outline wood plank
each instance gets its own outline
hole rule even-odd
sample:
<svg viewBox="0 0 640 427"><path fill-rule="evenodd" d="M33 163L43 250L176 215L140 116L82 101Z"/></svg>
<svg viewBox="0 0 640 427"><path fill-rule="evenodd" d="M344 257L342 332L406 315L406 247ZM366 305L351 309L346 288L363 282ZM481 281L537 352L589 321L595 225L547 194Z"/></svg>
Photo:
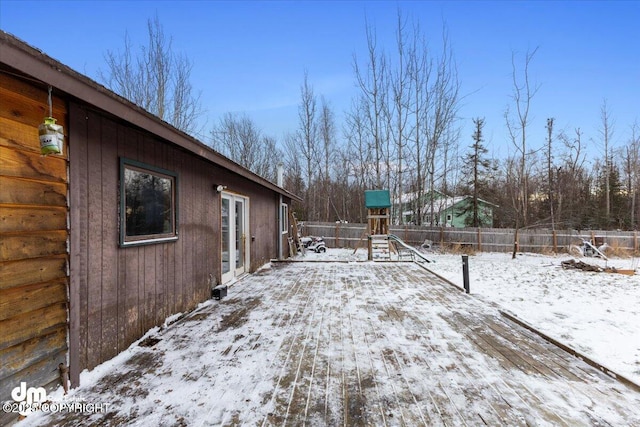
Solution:
<svg viewBox="0 0 640 427"><path fill-rule="evenodd" d="M0 289L4 289L27 284L48 282L54 280L62 278L66 278L66 254L51 257L41 258L27 259L16 261L0 262Z"/></svg>
<svg viewBox="0 0 640 427"><path fill-rule="evenodd" d="M102 255L101 259L102 285L101 303L102 307L101 346L101 359L106 360L110 359L118 354L118 299L117 272L119 268L118 261L118 213L116 201L118 200L119 164L117 154L117 140L118 136L116 123L111 120L103 119L101 130L102 143L100 147L101 153L101 164L96 166L100 168L101 174L100 187L101 191L102 211L100 221L101 225L101 233ZM108 203L113 200L113 204Z"/></svg>
<svg viewBox="0 0 640 427"><path fill-rule="evenodd" d="M11 233L0 233L0 262L43 257L67 253L67 234L66 230L54 230L52 231L23 233L18 235Z"/></svg>
<svg viewBox="0 0 640 427"><path fill-rule="evenodd" d="M125 289L126 308L125 316L126 322L125 326L124 345L127 346L141 336L144 332L142 321L144 314L144 279L142 267L143 263L143 255L144 248L140 246L133 246L120 251L126 254L126 263L124 267L126 274L126 283L122 284ZM118 152L121 156L132 159L137 159L139 150L140 141L142 137L140 133L134 129L121 127L118 132L123 135L122 138L118 137Z"/></svg>
<svg viewBox="0 0 640 427"><path fill-rule="evenodd" d="M0 175L35 179L47 181L60 182L67 182L67 162L65 158L54 156L43 156L38 153L34 152L13 149L8 147L0 146Z"/></svg>
<svg viewBox="0 0 640 427"><path fill-rule="evenodd" d="M40 155L40 145L38 133L38 126L43 122L43 118L50 115L48 103L48 92L43 88L38 87L5 74L0 77L0 97L3 101L0 105L0 146L10 147L29 151ZM66 128L66 106L64 100L52 94L53 114L59 124ZM65 146L60 157L66 157L67 150Z"/></svg>
<svg viewBox="0 0 640 427"><path fill-rule="evenodd" d="M0 320L4 320L25 313L57 303L67 303L67 282L66 278L53 280L55 281L4 289L0 289Z"/></svg>
<svg viewBox="0 0 640 427"><path fill-rule="evenodd" d="M2 340L0 343L0 349L8 348L12 346L49 333L61 325L66 325L67 317L66 303L56 303L56 304L35 310L4 320L0 321L0 330L4 331Z"/></svg>
<svg viewBox="0 0 640 427"><path fill-rule="evenodd" d="M84 338L86 334L86 319L87 241L88 216L87 211L87 138L86 113L83 108L74 102L69 102L70 138L74 143L70 145L69 155L70 159L69 173L70 177L69 194L70 216L70 227L73 231L70 235L70 280L69 297L70 301L69 320L69 352L70 378L72 386L77 387L79 383L80 372L86 367L86 342Z"/></svg>
<svg viewBox="0 0 640 427"><path fill-rule="evenodd" d="M67 187L66 183L61 182L41 181L16 177L0 176L0 204L30 205L49 206L58 206L62 207L66 206Z"/></svg>
<svg viewBox="0 0 640 427"><path fill-rule="evenodd" d="M87 305L86 318L82 319L86 326L86 335L84 343L87 347L87 364L85 368L92 369L103 361L101 357L102 324L102 256L102 215L103 209L107 208L116 201L103 205L101 181L102 177L101 167L102 163L100 146L102 142L102 120L106 120L96 113L89 110L87 122L88 133L87 138L88 145L87 150L87 215L86 219L87 241L86 252L83 256L87 257L87 280L86 285Z"/></svg>
<svg viewBox="0 0 640 427"><path fill-rule="evenodd" d="M165 269L166 281L166 300L168 315L180 312L181 310L177 307L176 302L175 286L176 286L175 266L176 248L176 243L166 245Z"/></svg>
<svg viewBox="0 0 640 427"><path fill-rule="evenodd" d="M9 149L23 151L28 151L41 154L38 128L41 118L31 123L24 123L18 122L10 118L3 117L1 113L4 109L0 107L0 146ZM0 102L0 105L5 104Z"/></svg>
<svg viewBox="0 0 640 427"><path fill-rule="evenodd" d="M60 352L49 358L45 359L14 375L2 381L10 386L0 388L0 402L13 401L10 395L12 389L11 385L18 386L22 381L26 382L29 386L42 386L49 392L53 391L60 385L59 376L57 368L58 363L64 361L65 356L65 352ZM4 411L0 411L0 425L5 426L13 425L17 420L17 413L8 413Z"/></svg>
<svg viewBox="0 0 640 427"><path fill-rule="evenodd" d="M156 268L155 291L155 303L156 307L154 324L162 324L167 317L166 300L166 294L165 290L166 286L166 258L165 253L167 244L155 245L155 262Z"/></svg>
<svg viewBox="0 0 640 427"><path fill-rule="evenodd" d="M144 299L140 302L144 305L143 317L144 329L145 331L156 325L156 312L157 308L156 303L156 269L157 271L155 252L158 245L146 245L144 248L144 258L143 262L144 274Z"/></svg>
<svg viewBox="0 0 640 427"><path fill-rule="evenodd" d="M143 316L144 328L145 331L151 328L157 324L157 312L160 308L157 304L157 278L159 275L159 266L157 265L156 252L158 245L147 245L144 249L144 298L141 302L144 306ZM159 152L160 148L156 139L146 133L143 137L141 147L142 153L142 161L151 165L159 165Z"/></svg>
<svg viewBox="0 0 640 427"><path fill-rule="evenodd" d="M27 124L0 117L0 147L20 151L25 151L33 153L37 155L41 155L41 150L39 136L39 131L38 127L43 120L41 117L36 122ZM65 135L62 152L51 157L67 158L67 139ZM57 124L63 125L65 121L61 121ZM63 126L63 132L66 130Z"/></svg>
<svg viewBox="0 0 640 427"><path fill-rule="evenodd" d="M49 359L56 354L66 350L66 326L61 325L48 334L42 335L14 346L0 350L0 381L10 376L43 359Z"/></svg>
<svg viewBox="0 0 640 427"><path fill-rule="evenodd" d="M514 330L514 326L501 322L497 321L489 325L491 329L496 335L502 336L517 347L520 352L524 354L535 354L549 351L543 341L538 341L536 337L527 331L520 331L517 335ZM565 366L558 357L541 359L531 358L529 363L533 366L540 372L548 376L553 377L561 376L572 381L584 382L584 378L565 368Z"/></svg>
<svg viewBox="0 0 640 427"><path fill-rule="evenodd" d="M16 372L12 375L5 378L2 383L20 385L21 382L26 382L28 386L41 386L47 388L48 385L54 385L47 390L51 392L60 385L59 378L59 372L58 367L59 363L65 363L66 355L66 350L64 347L56 351L52 351L48 357L40 359L34 363L27 366L23 370ZM11 389L10 387L4 387L1 391L5 396L9 394ZM8 395L9 399L2 399L2 401L14 401Z"/></svg>
<svg viewBox="0 0 640 427"><path fill-rule="evenodd" d="M184 198L182 190L177 193L177 199L178 207L177 218L178 230L180 237L175 243L175 256L173 260L175 272L175 281L173 285L173 298L176 312L185 311L185 299L184 295L185 283L185 240L182 234L181 225L186 223L182 205ZM188 169L185 167L187 163L185 155L179 153L174 160L174 166L176 170L185 171L178 178L178 185L182 188L185 184L184 178ZM221 250L217 247L213 251L215 254Z"/></svg>
<svg viewBox="0 0 640 427"><path fill-rule="evenodd" d="M135 248L121 248L117 250L118 262L117 291L117 309L118 313L117 330L118 348L123 349L127 348L129 344L135 340L135 335L130 335L130 331L137 321L134 319L134 315L137 311L130 311L131 307L136 305L137 299L137 267L133 275L131 266L136 257L131 256L135 253ZM128 157L129 137L130 133L129 128L122 126L118 126L117 131L117 157ZM135 302L130 304L131 295L135 295Z"/></svg>
<svg viewBox="0 0 640 427"><path fill-rule="evenodd" d="M184 258L182 259L184 267L183 287L184 303L187 309L193 307L193 303L195 290L196 272L195 258L197 254L196 247L197 236L192 232L188 232L185 226L187 224L193 224L195 220L195 201L193 195L193 188L195 184L194 172L192 171L183 181L181 189L183 194L182 204L180 208L184 215L183 218L182 237L184 240L184 245L186 250Z"/></svg>
<svg viewBox="0 0 640 427"><path fill-rule="evenodd" d="M0 233L9 232L43 231L48 230L66 230L67 226L67 210L65 207L37 206L33 207L11 206L4 206L0 204Z"/></svg>
<svg viewBox="0 0 640 427"><path fill-rule="evenodd" d="M126 283L120 285L126 288L124 292L126 302L125 306L125 326L124 345L126 346L142 335L141 318L140 288L142 282L139 275L140 267L139 268L141 247L131 247L122 252L126 254L124 269L126 277Z"/></svg>
<svg viewBox="0 0 640 427"><path fill-rule="evenodd" d="M146 296L145 265L145 255L147 246L141 246L137 248L138 250L138 284L137 288L138 296L137 302L138 306L138 333L141 337L148 329L146 326Z"/></svg>
<svg viewBox="0 0 640 427"><path fill-rule="evenodd" d="M583 354L537 330L520 319L505 312L501 311L501 315L505 316L504 323L505 327L516 327L506 321L513 322L524 329L520 331L522 337L526 337L526 340L518 339L513 341L520 347L522 345L525 353L533 354L542 352L550 349L554 356L549 362L549 366L561 373L563 377L570 379L571 381L588 383L600 379L609 379L613 382L619 381L624 383L640 392L640 387L622 375L611 372L605 367ZM594 375L594 371L585 365L575 366L571 363L575 358L583 360L586 364L596 368L597 375ZM553 346L547 346L550 342ZM526 347L528 342L530 348ZM603 373L607 375L599 375ZM520 344L522 340L524 343Z"/></svg>
<svg viewBox="0 0 640 427"><path fill-rule="evenodd" d="M122 250L117 251L118 262L118 266L116 282L117 292L117 300L116 304L117 314L117 329L116 333L117 345L119 351L128 347L126 346L127 316L127 276L126 278L127 266L126 251Z"/></svg>
<svg viewBox="0 0 640 427"><path fill-rule="evenodd" d="M46 116L49 116L48 97L48 92L44 86L38 85L37 86L30 82L2 73L0 76L0 99L6 102L0 103L0 111L8 117L12 117L16 120L28 120L37 122ZM54 117L63 117L66 113L66 108L65 101L57 95L56 91L52 91L52 104ZM29 115L24 110L31 112Z"/></svg>

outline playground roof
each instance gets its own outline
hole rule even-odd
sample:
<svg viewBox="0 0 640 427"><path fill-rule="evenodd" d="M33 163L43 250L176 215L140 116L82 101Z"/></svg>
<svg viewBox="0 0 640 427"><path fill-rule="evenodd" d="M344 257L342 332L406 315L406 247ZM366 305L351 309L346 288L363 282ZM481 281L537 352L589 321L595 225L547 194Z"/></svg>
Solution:
<svg viewBox="0 0 640 427"><path fill-rule="evenodd" d="M374 208L386 208L391 207L390 196L389 190L365 190L365 205L367 209Z"/></svg>

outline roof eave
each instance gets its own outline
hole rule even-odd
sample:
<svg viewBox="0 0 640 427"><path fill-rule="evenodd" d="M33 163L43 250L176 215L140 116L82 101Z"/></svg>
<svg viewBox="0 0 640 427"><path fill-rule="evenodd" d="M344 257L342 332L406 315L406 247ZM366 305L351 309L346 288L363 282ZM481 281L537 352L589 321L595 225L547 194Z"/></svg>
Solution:
<svg viewBox="0 0 640 427"><path fill-rule="evenodd" d="M124 119L130 123L228 170L246 178L275 192L297 201L301 202L302 198L289 192L266 179L252 172L226 157L194 138L174 127L96 82L23 42L12 35L0 30L0 62L75 98L79 99L115 116Z"/></svg>

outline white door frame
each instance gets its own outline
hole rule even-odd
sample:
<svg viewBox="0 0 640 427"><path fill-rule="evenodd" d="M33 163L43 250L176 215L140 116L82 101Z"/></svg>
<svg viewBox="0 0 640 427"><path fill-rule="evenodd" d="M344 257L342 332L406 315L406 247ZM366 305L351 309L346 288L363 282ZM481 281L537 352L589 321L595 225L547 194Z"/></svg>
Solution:
<svg viewBox="0 0 640 427"><path fill-rule="evenodd" d="M221 197L221 282L224 284L249 271L250 260L249 215L249 198L233 193L223 192Z"/></svg>

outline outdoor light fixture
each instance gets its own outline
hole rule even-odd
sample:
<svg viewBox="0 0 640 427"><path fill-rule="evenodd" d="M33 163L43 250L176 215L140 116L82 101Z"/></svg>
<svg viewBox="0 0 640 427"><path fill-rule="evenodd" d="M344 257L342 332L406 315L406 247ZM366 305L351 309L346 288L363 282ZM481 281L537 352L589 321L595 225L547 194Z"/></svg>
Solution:
<svg viewBox="0 0 640 427"><path fill-rule="evenodd" d="M221 185L217 185L216 187L216 191L219 193L223 191L227 188L227 186Z"/></svg>

